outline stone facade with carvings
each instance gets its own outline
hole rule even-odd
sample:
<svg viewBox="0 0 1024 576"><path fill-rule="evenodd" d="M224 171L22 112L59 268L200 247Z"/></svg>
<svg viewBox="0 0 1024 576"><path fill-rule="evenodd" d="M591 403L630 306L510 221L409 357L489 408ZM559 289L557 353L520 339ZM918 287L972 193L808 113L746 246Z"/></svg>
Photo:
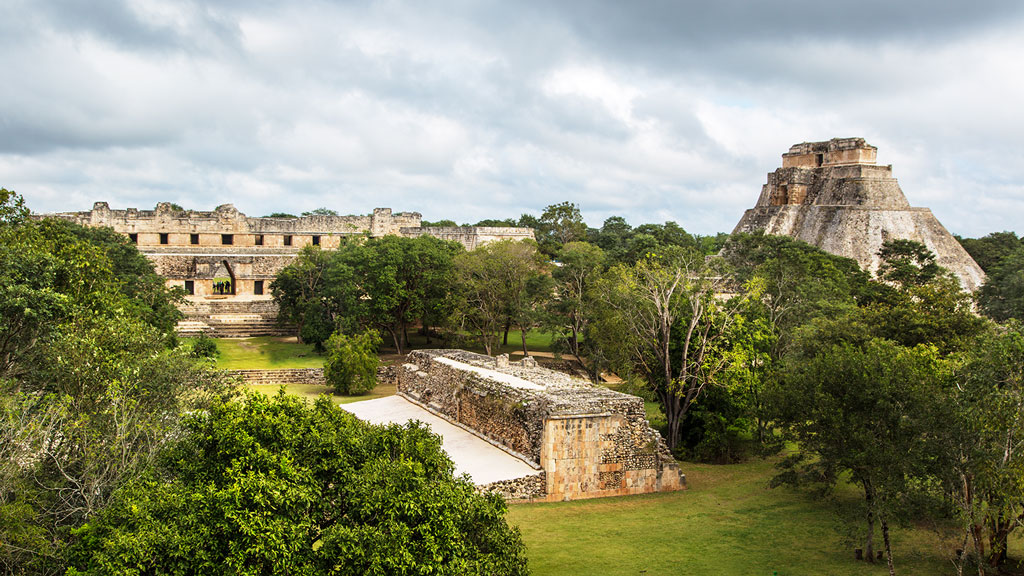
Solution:
<svg viewBox="0 0 1024 576"><path fill-rule="evenodd" d="M227 203L211 211L178 210L168 203L159 203L154 210L111 209L106 202L96 202L90 211L49 214L40 216L66 219L85 226L108 227L129 237L154 264L157 272L167 280L168 285L182 287L188 296L185 307L186 321L179 329L184 333L203 331L218 335L244 336L274 333L273 320L277 312L266 307L271 304L270 287L277 273L291 262L305 245L318 245L326 249L336 249L344 237L397 235L408 237L427 235L460 242L468 249L496 240L533 238L533 230L526 228L455 227L450 228L420 227L421 214L413 212L393 213L390 208L375 208L372 214L351 216L314 215L288 218L248 217Z"/></svg>

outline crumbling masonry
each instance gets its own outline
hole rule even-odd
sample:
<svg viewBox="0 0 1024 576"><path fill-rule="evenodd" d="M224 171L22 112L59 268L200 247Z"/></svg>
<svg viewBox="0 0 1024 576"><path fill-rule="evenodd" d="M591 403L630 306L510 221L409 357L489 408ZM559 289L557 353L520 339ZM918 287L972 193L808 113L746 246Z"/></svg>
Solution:
<svg viewBox="0 0 1024 576"><path fill-rule="evenodd" d="M643 399L616 392L536 365L532 358L511 364L506 356L491 357L459 350L421 350L410 353L398 376L398 393L543 470L534 476L499 483L489 487L511 498L527 498L554 501L677 490L683 488L685 479L661 436L646 421Z"/></svg>

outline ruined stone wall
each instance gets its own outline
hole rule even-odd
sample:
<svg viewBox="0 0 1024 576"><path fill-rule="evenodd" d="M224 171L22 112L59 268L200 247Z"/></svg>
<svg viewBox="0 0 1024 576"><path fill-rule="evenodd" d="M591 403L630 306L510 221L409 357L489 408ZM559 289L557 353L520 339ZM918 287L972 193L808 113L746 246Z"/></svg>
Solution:
<svg viewBox="0 0 1024 576"><path fill-rule="evenodd" d="M457 350L423 350L411 352L398 376L398 390L400 394L465 427L544 469L544 498L552 501L681 489L684 483L678 467L661 437L646 421L643 399L609 390L566 375L539 367L530 357L519 363L509 363L507 357L494 358Z"/></svg>
<svg viewBox="0 0 1024 576"><path fill-rule="evenodd" d="M388 208L375 209L373 215L350 215L344 216L314 215L290 218L248 217L230 204L219 205L214 211L175 210L169 203L158 203L156 210L140 210L133 208L112 211L106 202L96 202L91 211L62 213L51 215L93 227L107 226L122 234L136 234L138 246L240 246L273 247L292 246L296 248L312 243L315 236L322 243L329 239L336 247L340 236L368 233L373 236L397 234L401 228L419 226L421 219L420 213L394 213Z"/></svg>
<svg viewBox="0 0 1024 576"><path fill-rule="evenodd" d="M535 238L533 229L529 228L501 227L407 227L400 230L401 235L408 237L416 237L424 235L461 243L468 250L472 250L487 243L502 240L511 240L515 241Z"/></svg>

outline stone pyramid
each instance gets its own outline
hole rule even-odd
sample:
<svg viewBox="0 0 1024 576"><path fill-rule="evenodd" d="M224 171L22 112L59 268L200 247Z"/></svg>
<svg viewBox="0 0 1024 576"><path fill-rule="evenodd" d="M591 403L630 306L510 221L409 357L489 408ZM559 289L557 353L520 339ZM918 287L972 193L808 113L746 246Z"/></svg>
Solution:
<svg viewBox="0 0 1024 576"><path fill-rule="evenodd" d="M877 148L867 144L863 138L838 138L827 141L796 144L783 156L782 167L769 174L755 207L745 212L733 233L761 230L768 234L789 236L802 240L834 254L855 259L867 270L875 273L880 262L878 252L884 242L891 239L909 239L923 243L936 254L938 263L953 272L967 291L974 291L984 282L984 272L927 208L911 207L892 174L892 166L876 166Z"/></svg>

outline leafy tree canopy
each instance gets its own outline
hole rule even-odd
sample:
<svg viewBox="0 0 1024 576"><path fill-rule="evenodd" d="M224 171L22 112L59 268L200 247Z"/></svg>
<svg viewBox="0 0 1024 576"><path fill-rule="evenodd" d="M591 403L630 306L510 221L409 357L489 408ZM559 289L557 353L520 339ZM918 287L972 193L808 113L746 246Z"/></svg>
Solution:
<svg viewBox="0 0 1024 576"><path fill-rule="evenodd" d="M435 221L421 221L421 227L457 227L457 224L454 220L446 219Z"/></svg>
<svg viewBox="0 0 1024 576"><path fill-rule="evenodd" d="M985 314L998 321L1005 321L1011 319L1024 320L1024 247L1019 247L1003 257L989 270L985 283L977 294L978 302Z"/></svg>
<svg viewBox="0 0 1024 576"><path fill-rule="evenodd" d="M956 237L961 244L980 267L988 274L1009 254L1022 247L1022 242L1015 232L1005 231L1001 232L995 232L981 238L966 238Z"/></svg>
<svg viewBox="0 0 1024 576"><path fill-rule="evenodd" d="M158 470L122 488L111 506L77 532L81 541L72 554L76 574L169 573L210 574L228 571L249 574L439 574L526 575L525 551L518 532L504 521L505 504L497 495L478 495L469 480L453 477L453 466L441 450L440 439L419 424L374 426L363 423L321 397L312 407L282 393L272 399L256 394L241 402L224 402L187 418L181 439L165 453Z"/></svg>

